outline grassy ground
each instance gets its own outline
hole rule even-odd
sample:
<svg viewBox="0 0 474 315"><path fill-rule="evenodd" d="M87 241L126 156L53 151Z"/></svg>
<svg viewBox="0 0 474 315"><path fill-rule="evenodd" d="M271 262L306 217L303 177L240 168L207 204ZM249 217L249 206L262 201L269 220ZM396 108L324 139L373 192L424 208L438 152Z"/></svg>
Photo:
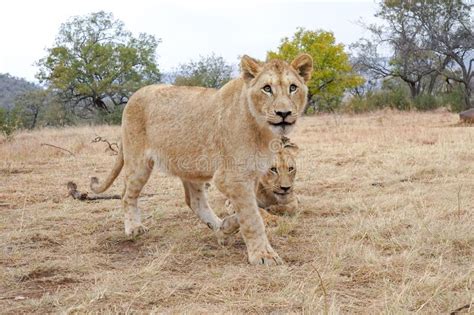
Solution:
<svg viewBox="0 0 474 315"><path fill-rule="evenodd" d="M297 217L280 219L278 226L268 229L269 239L287 264L276 267L255 267L247 265L245 246L239 234L227 247L219 247L211 231L185 206L182 188L178 179L155 173L145 188L141 202L148 233L134 240L124 237L120 200L81 202L67 197L66 182L73 179L81 190L88 190L89 177L96 174L103 178L109 171L114 157L104 143L90 143L98 135L113 141L118 141L119 127L88 127L27 132L16 135L12 141L0 140L0 313L94 312L123 313L141 312L202 313L246 312L257 313L279 312L328 313L446 313L466 305L462 312L473 312L474 292L474 128L457 125L457 116L447 113L413 113L379 112L360 116L322 116L305 118L292 138L300 147L296 190L300 197L301 207ZM224 215L224 198L211 186L211 201L217 213ZM119 179L108 193L121 193L122 183ZM70 150L74 155L40 143L53 144Z"/></svg>

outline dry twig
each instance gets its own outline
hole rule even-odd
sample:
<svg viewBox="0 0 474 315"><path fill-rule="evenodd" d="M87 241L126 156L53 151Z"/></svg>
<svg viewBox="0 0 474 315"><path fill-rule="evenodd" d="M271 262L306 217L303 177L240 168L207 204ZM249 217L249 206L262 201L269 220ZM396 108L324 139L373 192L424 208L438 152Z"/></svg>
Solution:
<svg viewBox="0 0 474 315"><path fill-rule="evenodd" d="M48 146L64 151L69 153L70 155L75 156L75 154L69 150L58 146L46 143L42 143L39 145L44 146Z"/></svg>
<svg viewBox="0 0 474 315"><path fill-rule="evenodd" d="M71 181L70 180L67 184L68 192L68 196L72 196L73 198L74 199L83 201L86 200L100 200L117 199L121 199L121 195L115 195L95 196L89 196L88 193L82 193L77 190L77 184Z"/></svg>
<svg viewBox="0 0 474 315"><path fill-rule="evenodd" d="M320 281L321 288L322 288L324 300L324 314L328 314L328 302L327 298L328 298L326 289L322 278L317 268L313 265L311 265L316 272Z"/></svg>
<svg viewBox="0 0 474 315"><path fill-rule="evenodd" d="M460 311L468 309L467 310L469 311L471 308L472 304L467 304L465 305L460 307L450 312L450 315L454 315L459 313Z"/></svg>
<svg viewBox="0 0 474 315"><path fill-rule="evenodd" d="M98 136L90 143L96 143L103 142L107 144L108 146L107 150L108 149L110 150L116 155L117 155L119 151L119 147L117 143L115 142L110 143L107 139L100 137L102 136Z"/></svg>

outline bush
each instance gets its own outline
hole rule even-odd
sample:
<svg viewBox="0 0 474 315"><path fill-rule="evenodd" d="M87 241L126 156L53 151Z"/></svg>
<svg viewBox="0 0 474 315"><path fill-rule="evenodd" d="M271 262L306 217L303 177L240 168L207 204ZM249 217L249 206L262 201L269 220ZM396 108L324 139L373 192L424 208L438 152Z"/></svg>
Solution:
<svg viewBox="0 0 474 315"><path fill-rule="evenodd" d="M451 112L455 112L457 113L462 111L465 110L464 95L463 91L461 87L459 87L448 93L443 94L441 97L441 103L445 106L450 109Z"/></svg>
<svg viewBox="0 0 474 315"><path fill-rule="evenodd" d="M105 113L104 111L100 111L97 116L96 123L102 124L115 125L120 125L122 121L122 116L124 108L124 106L115 106L111 112L109 113Z"/></svg>
<svg viewBox="0 0 474 315"><path fill-rule="evenodd" d="M43 114L41 115L40 122L40 126L58 126L62 127L68 125L72 125L76 124L77 119L73 114L68 111L64 104L63 104L58 101L54 101L49 104L44 110Z"/></svg>
<svg viewBox="0 0 474 315"><path fill-rule="evenodd" d="M341 101L341 97L340 97L336 95L330 95L327 93L324 95L315 95L312 97L313 105L314 103L313 109L314 111L325 112L337 112L340 108L342 104ZM310 108L312 107L308 107L307 114L309 109Z"/></svg>
<svg viewBox="0 0 474 315"><path fill-rule="evenodd" d="M431 110L435 109L441 106L439 98L435 96L427 94L421 94L423 95L418 95L413 101L414 107L418 110L424 111Z"/></svg>
<svg viewBox="0 0 474 315"><path fill-rule="evenodd" d="M371 111L385 108L389 108L401 110L409 110L413 107L412 103L410 99L403 90L399 89L392 90L383 90L369 93L364 96L355 96L347 101L344 107L344 111L355 113L358 113Z"/></svg>
<svg viewBox="0 0 474 315"><path fill-rule="evenodd" d="M344 105L343 107L343 111L351 113L359 113L368 112L374 110L375 110L375 108L369 107L369 104L373 105L368 101L368 97L360 96L354 96L348 100Z"/></svg>
<svg viewBox="0 0 474 315"><path fill-rule="evenodd" d="M11 110L7 110L3 108L0 108L0 133L7 137L8 138L12 137L12 136L15 131L21 127L20 124L20 120L18 116L15 111Z"/></svg>

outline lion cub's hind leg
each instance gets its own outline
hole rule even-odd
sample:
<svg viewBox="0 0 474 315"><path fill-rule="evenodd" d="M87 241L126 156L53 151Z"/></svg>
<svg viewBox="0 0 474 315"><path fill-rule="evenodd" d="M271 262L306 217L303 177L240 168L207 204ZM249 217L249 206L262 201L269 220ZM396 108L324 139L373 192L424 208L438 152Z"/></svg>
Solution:
<svg viewBox="0 0 474 315"><path fill-rule="evenodd" d="M210 228L214 231L218 231L222 225L222 221L214 212L210 207L208 203L207 194L207 190L205 187L205 183L195 183L182 180L185 191L185 197L187 205L195 212L202 222L203 222Z"/></svg>
<svg viewBox="0 0 474 315"><path fill-rule="evenodd" d="M134 161L130 163L125 163L124 167L125 171L125 186L122 201L124 212L124 222L126 235L134 237L144 233L146 229L141 222L141 213L137 205L140 192L149 178L153 167L153 163L142 162L136 162Z"/></svg>

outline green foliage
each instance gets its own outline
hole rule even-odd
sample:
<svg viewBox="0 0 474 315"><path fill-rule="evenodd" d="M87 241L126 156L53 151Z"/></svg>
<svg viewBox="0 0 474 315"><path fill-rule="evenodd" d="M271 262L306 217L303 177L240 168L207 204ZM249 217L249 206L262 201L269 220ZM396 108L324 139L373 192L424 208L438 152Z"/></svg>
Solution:
<svg viewBox="0 0 474 315"><path fill-rule="evenodd" d="M205 57L200 57L200 59L196 61L191 61L188 63L180 65L174 74L174 80L173 84L185 86L199 86L211 88L219 88L232 79L233 66L226 63L222 57L213 54Z"/></svg>
<svg viewBox="0 0 474 315"><path fill-rule="evenodd" d="M410 93L406 86L402 82L401 80L386 80L383 84L382 89L378 90L370 91L363 95L354 96L345 103L344 110L353 113L358 113L376 110L386 108L390 108L400 110L410 110L414 108L414 104L411 98Z"/></svg>
<svg viewBox="0 0 474 315"><path fill-rule="evenodd" d="M100 124L116 125L120 125L122 121L122 116L124 108L124 106L115 106L112 111L107 113L105 112L99 112L99 113L96 119L96 122Z"/></svg>
<svg viewBox="0 0 474 315"><path fill-rule="evenodd" d="M442 94L440 103L447 107L448 108L453 112L459 113L460 112L465 110L465 92L462 86L458 85L451 91L447 93Z"/></svg>
<svg viewBox="0 0 474 315"><path fill-rule="evenodd" d="M299 28L292 38L283 38L280 45L276 51L269 51L267 55L267 59L281 58L290 62L300 53L307 53L312 56L314 64L314 71L311 79L308 83L310 99L317 104L318 110L331 111L336 110L341 103L344 92L349 89L354 88L364 83L364 79L353 72L348 56L344 51L344 46L341 44L336 44L333 33L320 30L316 31L310 31L303 28Z"/></svg>
<svg viewBox="0 0 474 315"><path fill-rule="evenodd" d="M105 100L111 100L115 106L125 104L132 93L143 85L159 82L160 74L155 60L156 50L159 40L150 35L142 34L136 37L124 29L124 24L119 20L114 19L112 14L100 11L86 16L75 17L61 25L54 47L48 49L48 55L38 62L39 70L37 77L40 81L46 83L60 94L62 99L75 108L75 113L85 118L94 110L109 111Z"/></svg>
<svg viewBox="0 0 474 315"><path fill-rule="evenodd" d="M427 94L423 94L416 96L413 100L413 106L418 110L424 111L436 109L436 108L440 107L440 98L433 95Z"/></svg>
<svg viewBox="0 0 474 315"><path fill-rule="evenodd" d="M0 108L0 133L4 135L5 137L10 138L13 136L14 132L18 129L20 124L18 115L16 111L14 110L9 110L2 108Z"/></svg>
<svg viewBox="0 0 474 315"><path fill-rule="evenodd" d="M48 91L41 89L30 91L18 96L15 100L15 109L18 113L19 117L19 123L22 128L32 129L36 127L40 117L45 109L48 105Z"/></svg>
<svg viewBox="0 0 474 315"><path fill-rule="evenodd" d="M458 85L452 92L435 95L424 93L412 98L410 92L405 84L400 80L393 79L384 81L382 89L368 92L364 95L358 95L351 98L345 103L344 110L353 113L358 113L376 110L384 108L390 108L400 110L413 110L426 111L433 110L442 106L448 107L452 111L457 112L463 108L463 95L462 86Z"/></svg>
<svg viewBox="0 0 474 315"><path fill-rule="evenodd" d="M56 126L61 127L69 125L73 125L77 123L77 119L75 117L70 111L66 105L57 98L57 96L53 94L49 94L48 99L47 106L43 110L40 116L39 125L44 126Z"/></svg>

